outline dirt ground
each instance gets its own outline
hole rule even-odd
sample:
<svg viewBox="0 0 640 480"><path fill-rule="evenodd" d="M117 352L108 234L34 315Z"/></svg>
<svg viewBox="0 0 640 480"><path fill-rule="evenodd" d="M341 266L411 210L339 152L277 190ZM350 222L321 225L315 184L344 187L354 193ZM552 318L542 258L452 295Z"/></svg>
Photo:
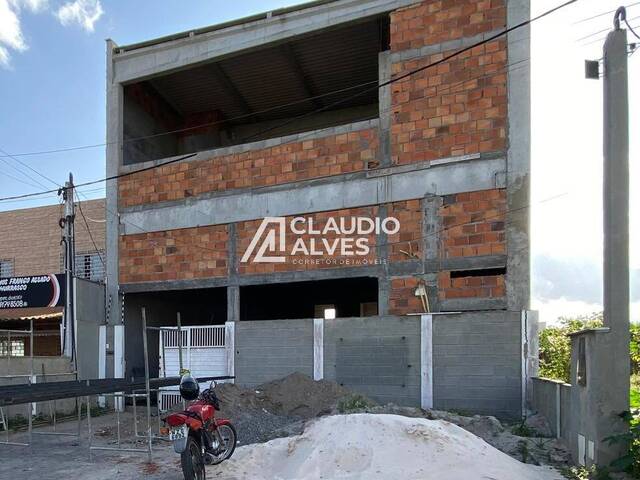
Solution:
<svg viewBox="0 0 640 480"><path fill-rule="evenodd" d="M152 463L147 463L147 453L92 451L90 459L88 445L87 421L83 418L80 437L33 435L32 447L0 445L0 478L49 480L70 479L104 480L116 478L125 480L144 479L182 479L178 455L174 453L170 443L157 440L153 442ZM232 384L219 385L216 390L221 402L219 416L231 419L238 431L238 447L302 433L307 423L320 416L337 413L339 403L354 398L352 392L332 382L325 381L315 382L302 374L294 374L282 379L265 384L255 389L244 389ZM446 420L459 426L482 438L493 446L519 460L538 465L566 466L567 454L555 439L538 437L523 438L513 434L510 426L503 426L496 418L483 416L464 416L451 413L388 405L378 406L367 400L365 406L351 402L349 413L364 412ZM92 418L93 446L115 447L117 443L117 417L113 412ZM122 448L146 449L146 439L135 438L132 410L129 406L120 416ZM208 478L225 478L225 462L219 466L208 468ZM77 433L77 421L58 424L57 432ZM145 408L138 408L138 432L146 431ZM12 433L11 441L26 441L27 433ZM158 423L156 416L152 417L152 427L157 433ZM52 431L51 427L40 427L33 431ZM6 439L0 434L0 441Z"/></svg>

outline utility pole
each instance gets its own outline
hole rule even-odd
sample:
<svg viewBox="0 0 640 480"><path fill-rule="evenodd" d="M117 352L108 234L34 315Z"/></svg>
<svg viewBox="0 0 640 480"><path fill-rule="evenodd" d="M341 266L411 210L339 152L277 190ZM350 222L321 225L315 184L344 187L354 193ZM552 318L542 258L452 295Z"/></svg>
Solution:
<svg viewBox="0 0 640 480"><path fill-rule="evenodd" d="M628 101L627 38L626 30L620 28L620 18L624 19L627 14L622 6L615 14L614 29L608 34L604 47L604 71L603 81L604 103L604 163L603 204L604 260L603 269L604 291L603 299L604 313L604 326L610 328L612 365L612 381L616 382L615 390L620 392L621 411L629 409L629 384L630 372L629 349L630 308L629 279L629 112Z"/></svg>
<svg viewBox="0 0 640 480"><path fill-rule="evenodd" d="M62 195L64 202L64 216L60 221L60 225L63 229L62 243L64 246L64 270L66 282L66 292L64 316L63 355L70 357L75 370L77 366L76 351L75 345L76 341L75 324L74 286L75 266L75 233L74 226L75 214L73 177L70 172L69 179L58 193Z"/></svg>

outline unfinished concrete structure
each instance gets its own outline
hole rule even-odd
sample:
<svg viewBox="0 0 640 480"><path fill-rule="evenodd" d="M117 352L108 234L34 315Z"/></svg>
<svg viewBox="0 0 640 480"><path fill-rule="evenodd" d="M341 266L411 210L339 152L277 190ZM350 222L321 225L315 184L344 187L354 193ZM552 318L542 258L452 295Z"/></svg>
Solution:
<svg viewBox="0 0 640 480"><path fill-rule="evenodd" d="M428 399L436 406L512 414L521 412L527 368L522 347L529 304L529 30L525 27L398 82L384 83L530 18L528 0L438 0L340 0L315 2L129 46L107 42L107 175L129 174L107 184L107 264L109 320L117 329L109 334L108 369L117 376L135 374L142 365L139 344L139 306L146 305L151 323L173 325L179 310L185 325L228 324L236 346L229 350L240 383L257 383L294 370L324 374L380 398L416 404ZM399 232L371 234L368 261L353 264L340 255L324 255L334 262L306 263L301 255L288 254L280 264L242 261L264 217L300 217L324 226L330 218L398 218ZM368 370L334 371L354 359L338 346L349 337ZM314 321L327 307L337 309L337 318L314 330ZM410 335L444 339L441 343L409 345ZM397 355L388 352L401 352L414 381L404 381ZM455 315L406 319L406 315L426 312L462 312ZM387 388L371 386L380 375L387 377ZM370 348L378 341L384 360ZM192 152L194 157L163 165ZM259 355L254 348L271 346ZM356 343L358 337L378 340Z"/></svg>

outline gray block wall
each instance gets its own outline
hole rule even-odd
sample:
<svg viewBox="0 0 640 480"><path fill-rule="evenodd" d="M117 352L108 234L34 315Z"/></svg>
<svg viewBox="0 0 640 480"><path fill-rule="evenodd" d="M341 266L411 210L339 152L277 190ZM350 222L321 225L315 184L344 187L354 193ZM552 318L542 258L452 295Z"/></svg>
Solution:
<svg viewBox="0 0 640 480"><path fill-rule="evenodd" d="M313 378L313 319L299 319L297 320L251 321L237 322L235 328L235 372L237 384L248 387L254 387L262 383L281 378L293 372L300 372Z"/></svg>
<svg viewBox="0 0 640 480"><path fill-rule="evenodd" d="M493 415L503 418L518 418L521 413L521 329L520 312L494 311L433 316L433 381L434 409L454 410Z"/></svg>
<svg viewBox="0 0 640 480"><path fill-rule="evenodd" d="M559 381L537 377L533 379L532 406L533 410L546 418L552 431L555 436L559 435L557 424L559 413L558 409L558 403L557 399L558 391L565 384Z"/></svg>
<svg viewBox="0 0 640 480"><path fill-rule="evenodd" d="M420 316L403 317L383 316L384 317L342 318L324 321L324 379L332 380L381 403L393 402L401 405L420 406Z"/></svg>

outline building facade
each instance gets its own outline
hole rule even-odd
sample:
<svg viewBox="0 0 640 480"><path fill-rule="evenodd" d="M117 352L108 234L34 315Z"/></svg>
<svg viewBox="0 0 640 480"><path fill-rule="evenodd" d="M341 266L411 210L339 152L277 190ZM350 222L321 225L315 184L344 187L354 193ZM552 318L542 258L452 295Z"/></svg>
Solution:
<svg viewBox="0 0 640 480"><path fill-rule="evenodd" d="M174 325L177 310L187 326L269 321L317 318L332 309L338 318L373 317L380 319L425 313L468 313L498 329L506 314L529 309L529 29L519 29L447 59L449 55L530 18L528 0L340 0L315 2L129 46L107 42L107 176L121 176L107 183L107 273L110 323L124 326L124 336L110 334L117 353L108 369L116 376L140 373L140 306L145 306L156 325ZM398 220L398 229L378 229L361 235L370 249L355 258L342 241L350 233L325 227L332 224L347 225L355 218ZM256 261L262 247L284 247L277 261ZM268 237L268 222L283 218L283 236ZM521 341L519 329L506 343L517 359ZM318 256L311 254L314 239L325 247Z"/></svg>
<svg viewBox="0 0 640 480"><path fill-rule="evenodd" d="M64 208L61 204L41 207L12 210L0 212L0 278L7 277L33 276L60 273L64 272L63 261L62 230L59 225L59 221L64 215ZM78 212L75 223L76 239L76 258L77 276L82 279L98 282L104 282L105 274L105 226L104 199L86 201L81 203L82 211L87 219L87 224L83 220ZM42 308L10 309L0 309L0 329L23 330L29 328L28 321L33 319L36 332L34 340L34 356L57 356L61 354L60 329L62 317L62 307L44 307ZM26 337L14 338L10 342L4 334L0 339L0 356L30 356L29 343Z"/></svg>

